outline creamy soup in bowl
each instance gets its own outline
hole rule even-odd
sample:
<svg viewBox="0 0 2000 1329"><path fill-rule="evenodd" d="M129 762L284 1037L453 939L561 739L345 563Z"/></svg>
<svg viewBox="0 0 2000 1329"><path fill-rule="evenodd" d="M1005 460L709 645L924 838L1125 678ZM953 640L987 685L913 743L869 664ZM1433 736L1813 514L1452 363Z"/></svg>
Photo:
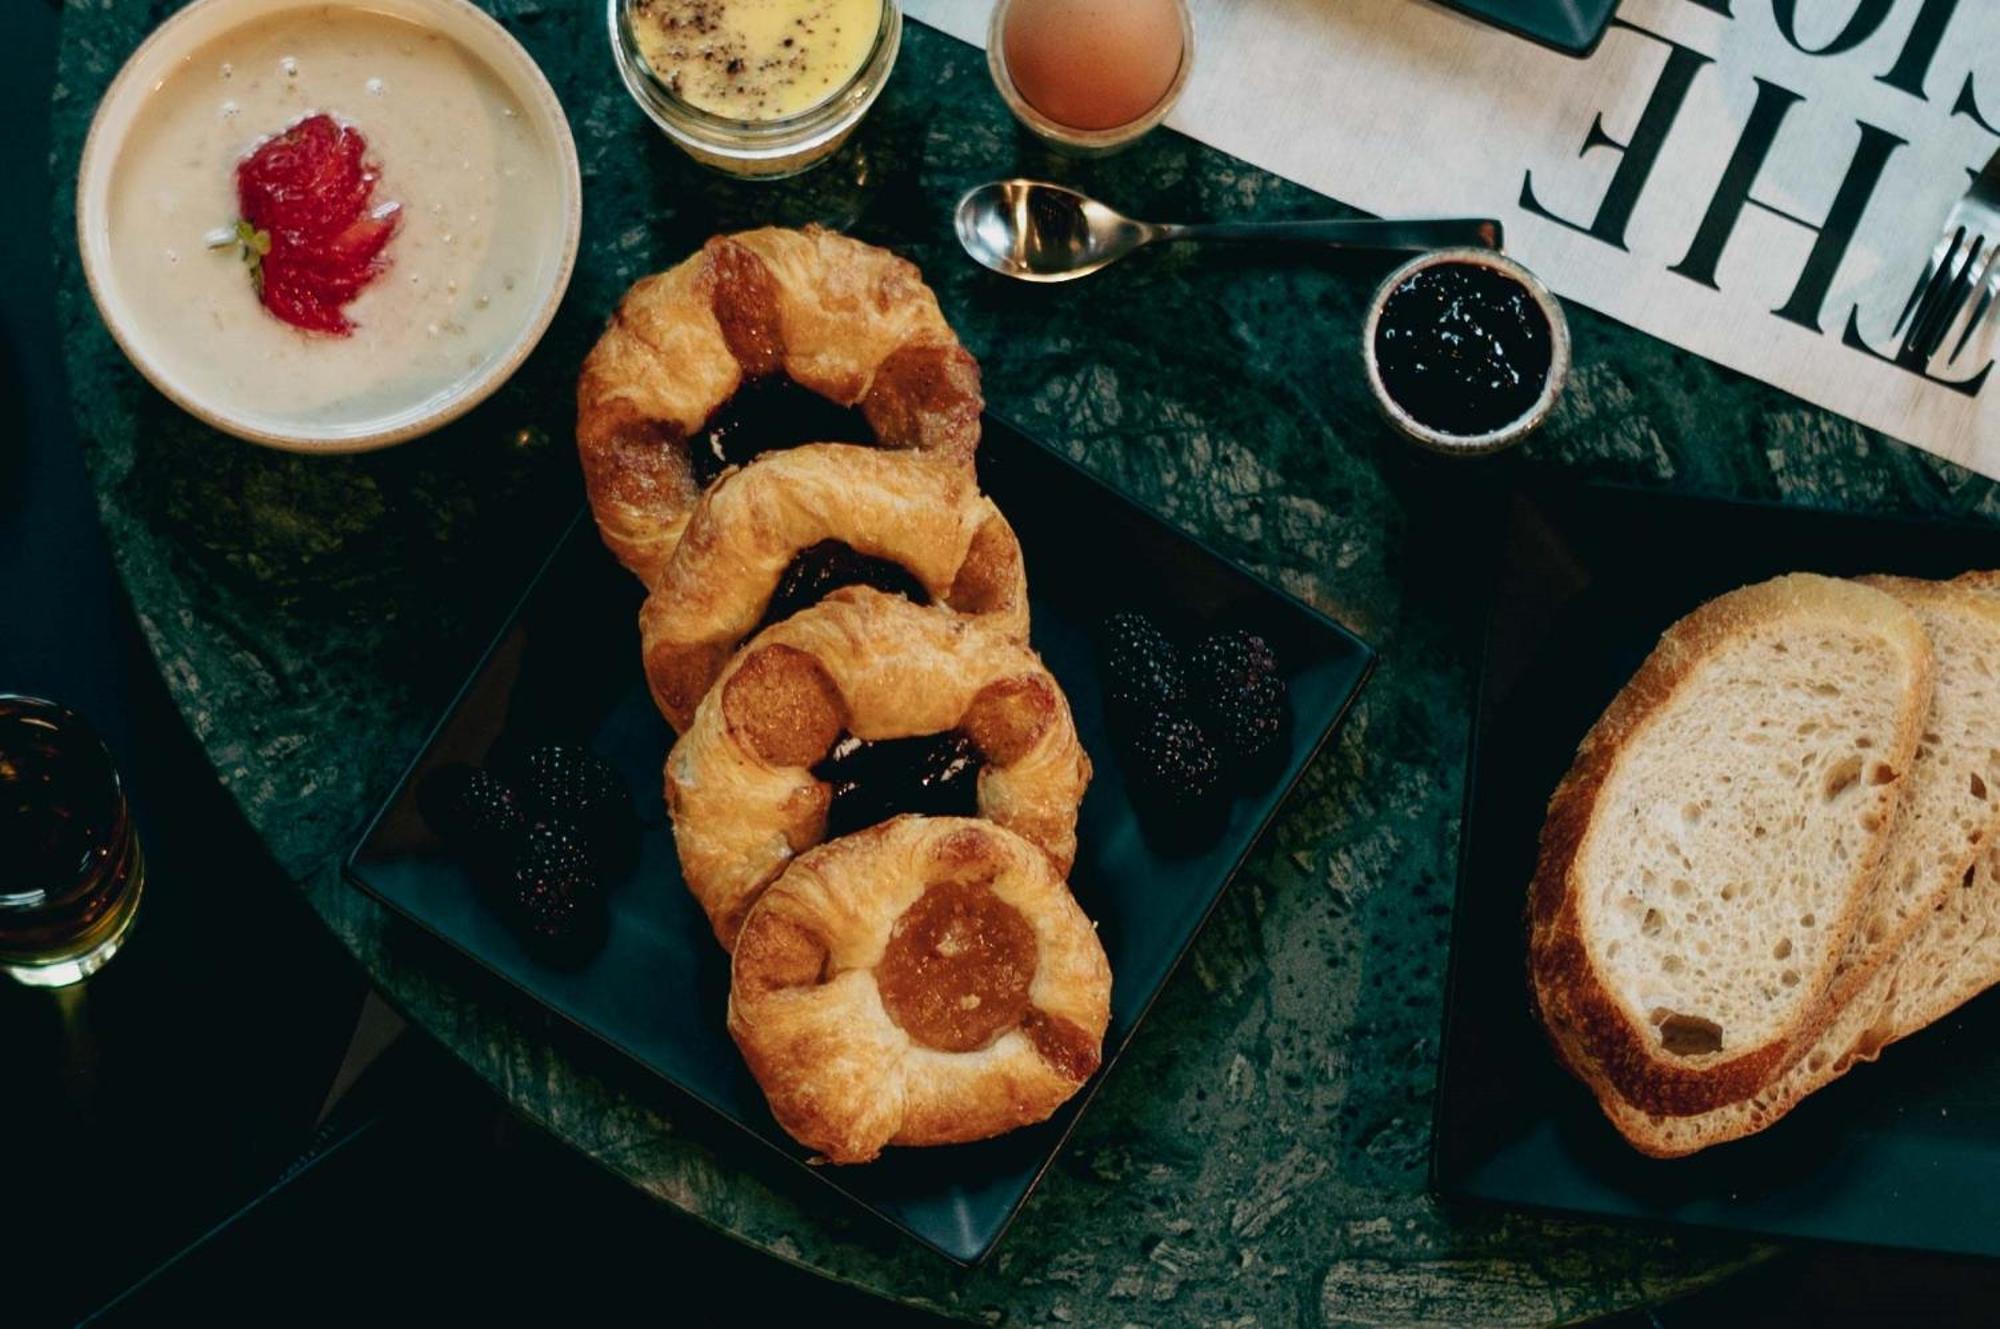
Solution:
<svg viewBox="0 0 2000 1329"><path fill-rule="evenodd" d="M199 0L158 29L121 71L99 108L82 158L78 194L79 241L93 298L121 347L153 385L208 423L254 441L298 450L355 452L428 432L471 408L510 376L545 331L570 277L580 228L580 190L575 150L559 103L529 56L499 25L465 0Z"/></svg>

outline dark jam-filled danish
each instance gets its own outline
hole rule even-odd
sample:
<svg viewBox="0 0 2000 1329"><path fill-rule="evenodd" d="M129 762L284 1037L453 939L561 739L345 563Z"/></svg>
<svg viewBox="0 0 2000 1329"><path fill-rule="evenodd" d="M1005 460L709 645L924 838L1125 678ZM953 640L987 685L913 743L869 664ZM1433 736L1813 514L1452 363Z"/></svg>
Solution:
<svg viewBox="0 0 2000 1329"><path fill-rule="evenodd" d="M826 833L828 839L846 835L905 812L933 816L977 816L977 777L985 758L964 734L952 731L940 734L872 742L845 735L812 773L833 788Z"/></svg>
<svg viewBox="0 0 2000 1329"><path fill-rule="evenodd" d="M744 464L763 453L814 442L874 443L874 435L859 409L841 406L779 374L746 380L688 442L690 466L697 486L704 490L728 467Z"/></svg>
<svg viewBox="0 0 2000 1329"><path fill-rule="evenodd" d="M841 541L821 541L800 551L782 573L760 624L760 628L789 617L843 587L861 585L901 596L920 606L931 602L923 586L906 568L892 561L861 554Z"/></svg>

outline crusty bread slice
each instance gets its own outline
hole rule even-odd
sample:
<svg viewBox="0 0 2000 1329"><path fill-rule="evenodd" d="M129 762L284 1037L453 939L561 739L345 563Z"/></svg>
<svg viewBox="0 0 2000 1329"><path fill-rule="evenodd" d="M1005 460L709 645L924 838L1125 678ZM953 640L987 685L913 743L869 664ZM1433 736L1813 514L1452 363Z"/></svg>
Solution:
<svg viewBox="0 0 2000 1329"><path fill-rule="evenodd" d="M2000 818L1988 826L1986 841L1991 848L1960 890L1947 892L1942 907L1922 924L1898 961L1896 979L1883 1016L1872 1030L1886 1036L1855 1051L1871 1061L1882 1046L1915 1033L2000 981ZM1983 778L1990 789L2000 768L2000 657L1988 660L1981 678L1988 688L1985 698L1990 764ZM1965 573L1952 584L1978 593L1996 622L2000 620L2000 570L1977 570Z"/></svg>
<svg viewBox="0 0 2000 1329"><path fill-rule="evenodd" d="M2000 806L1996 747L2000 748L2000 601L1968 586L1879 575L1858 580L1896 596L1916 614L1932 644L1936 677L1931 709L1904 787L1904 810L1884 861L1882 881L1837 970L1831 1001L1844 1005L1890 955L1894 955L1921 921L1943 903L1947 889L1966 881Z"/></svg>
<svg viewBox="0 0 2000 1329"><path fill-rule="evenodd" d="M1808 1096L1862 1063L1875 1060L1888 1045L1918 1031L2000 981L2000 850L1982 855L1969 881L1951 894L1934 916L1922 923L1896 958L1879 970L1856 998L1843 1008L1803 1059L1749 1098L1706 1113L1678 1117L1644 1114L1621 1100L1599 1100L1613 1123L1640 1151L1660 1157L1677 1157L1753 1134L1772 1125Z"/></svg>
<svg viewBox="0 0 2000 1329"><path fill-rule="evenodd" d="M1885 1043L1910 1036L2000 980L2000 859L1989 853L1980 856L1977 867L1957 878L1900 951L1884 1015L1872 1031L1886 1035L1855 1050L1871 1061ZM1996 812L1975 839L2000 850L2000 645L1959 671L1973 677L1962 688L1969 694L1964 707L1978 706L1978 730L1963 741L1960 776L1975 797L1983 790ZM1976 571L1965 574L1952 584L1978 595L1981 625L2000 634L2000 572ZM1947 744L1955 741L1948 726L1939 731Z"/></svg>
<svg viewBox="0 0 2000 1329"><path fill-rule="evenodd" d="M1679 1157L1761 1131L1785 1115L1807 1095L1844 1074L1858 1061L1855 1053L1836 1050L1861 1048L1868 1040L1899 966L1894 961L1879 968L1861 993L1838 1011L1803 1057L1749 1097L1706 1112L1681 1116L1642 1112L1617 1095L1599 1095L1599 1104L1615 1127L1641 1152L1663 1158Z"/></svg>
<svg viewBox="0 0 2000 1329"><path fill-rule="evenodd" d="M1854 969L1832 987L1833 1021L1780 1075L1741 1102L1691 1116L1669 1117L1641 1112L1621 1100L1605 1104L1608 1115L1637 1148L1674 1157L1766 1128L1811 1093L2000 979L2000 866L1981 848L2000 842L2000 580L1989 594L1958 584L1868 577L1868 583L1896 595L1916 613L1933 645L1937 673L1931 710L1911 766L1897 831L1887 851L1872 921L1895 938L1896 950L1873 970Z"/></svg>
<svg viewBox="0 0 2000 1329"><path fill-rule="evenodd" d="M1747 1098L1773 1079L1834 1014L1825 997L1850 936L1865 914L1931 700L1934 667L1928 638L1912 611L1876 587L1798 573L1730 592L1675 623L1592 729L1550 802L1530 902L1530 970L1536 1002L1560 1056L1600 1096L1648 1113L1688 1116Z"/></svg>

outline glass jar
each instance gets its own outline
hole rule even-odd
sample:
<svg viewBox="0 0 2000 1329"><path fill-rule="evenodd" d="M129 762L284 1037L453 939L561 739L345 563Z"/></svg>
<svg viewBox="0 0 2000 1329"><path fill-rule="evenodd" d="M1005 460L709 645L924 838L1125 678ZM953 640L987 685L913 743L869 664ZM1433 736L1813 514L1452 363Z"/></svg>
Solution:
<svg viewBox="0 0 2000 1329"><path fill-rule="evenodd" d="M614 59L628 92L659 128L694 159L718 171L741 178L779 179L807 170L836 152L866 115L885 86L899 52L903 17L898 0L882 0L880 21L871 50L856 73L836 92L801 113L768 120L737 120L699 108L673 92L642 55L633 28L634 0L608 0L607 14Z"/></svg>
<svg viewBox="0 0 2000 1329"><path fill-rule="evenodd" d="M29 986L57 987L79 982L103 967L120 949L133 923L144 886L144 862L133 821L114 762L101 739L81 715L42 699L0 692L0 973Z"/></svg>
<svg viewBox="0 0 2000 1329"><path fill-rule="evenodd" d="M1005 52L1005 29L1012 0L996 0L990 17L986 48L989 71L1000 96L1017 121L1043 141L1069 155L1086 157L1103 156L1122 150L1160 124L1174 108L1186 84L1194 63L1195 39L1193 19L1187 0L1175 0L1181 31L1181 57L1176 73L1158 102L1144 114L1125 124L1098 130L1078 129L1047 117L1027 101L1016 86L1007 67Z"/></svg>

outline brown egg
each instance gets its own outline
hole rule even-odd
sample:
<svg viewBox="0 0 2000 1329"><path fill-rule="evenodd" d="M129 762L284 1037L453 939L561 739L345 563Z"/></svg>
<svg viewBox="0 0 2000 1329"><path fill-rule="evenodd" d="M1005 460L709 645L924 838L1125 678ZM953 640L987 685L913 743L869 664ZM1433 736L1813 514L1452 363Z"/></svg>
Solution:
<svg viewBox="0 0 2000 1329"><path fill-rule="evenodd" d="M1177 74L1184 54L1180 12L1175 0L1013 0L1005 18L1002 55L1009 75L1022 98L1043 115L1067 127L1084 130L1113 129L1141 118L1163 99Z"/></svg>

